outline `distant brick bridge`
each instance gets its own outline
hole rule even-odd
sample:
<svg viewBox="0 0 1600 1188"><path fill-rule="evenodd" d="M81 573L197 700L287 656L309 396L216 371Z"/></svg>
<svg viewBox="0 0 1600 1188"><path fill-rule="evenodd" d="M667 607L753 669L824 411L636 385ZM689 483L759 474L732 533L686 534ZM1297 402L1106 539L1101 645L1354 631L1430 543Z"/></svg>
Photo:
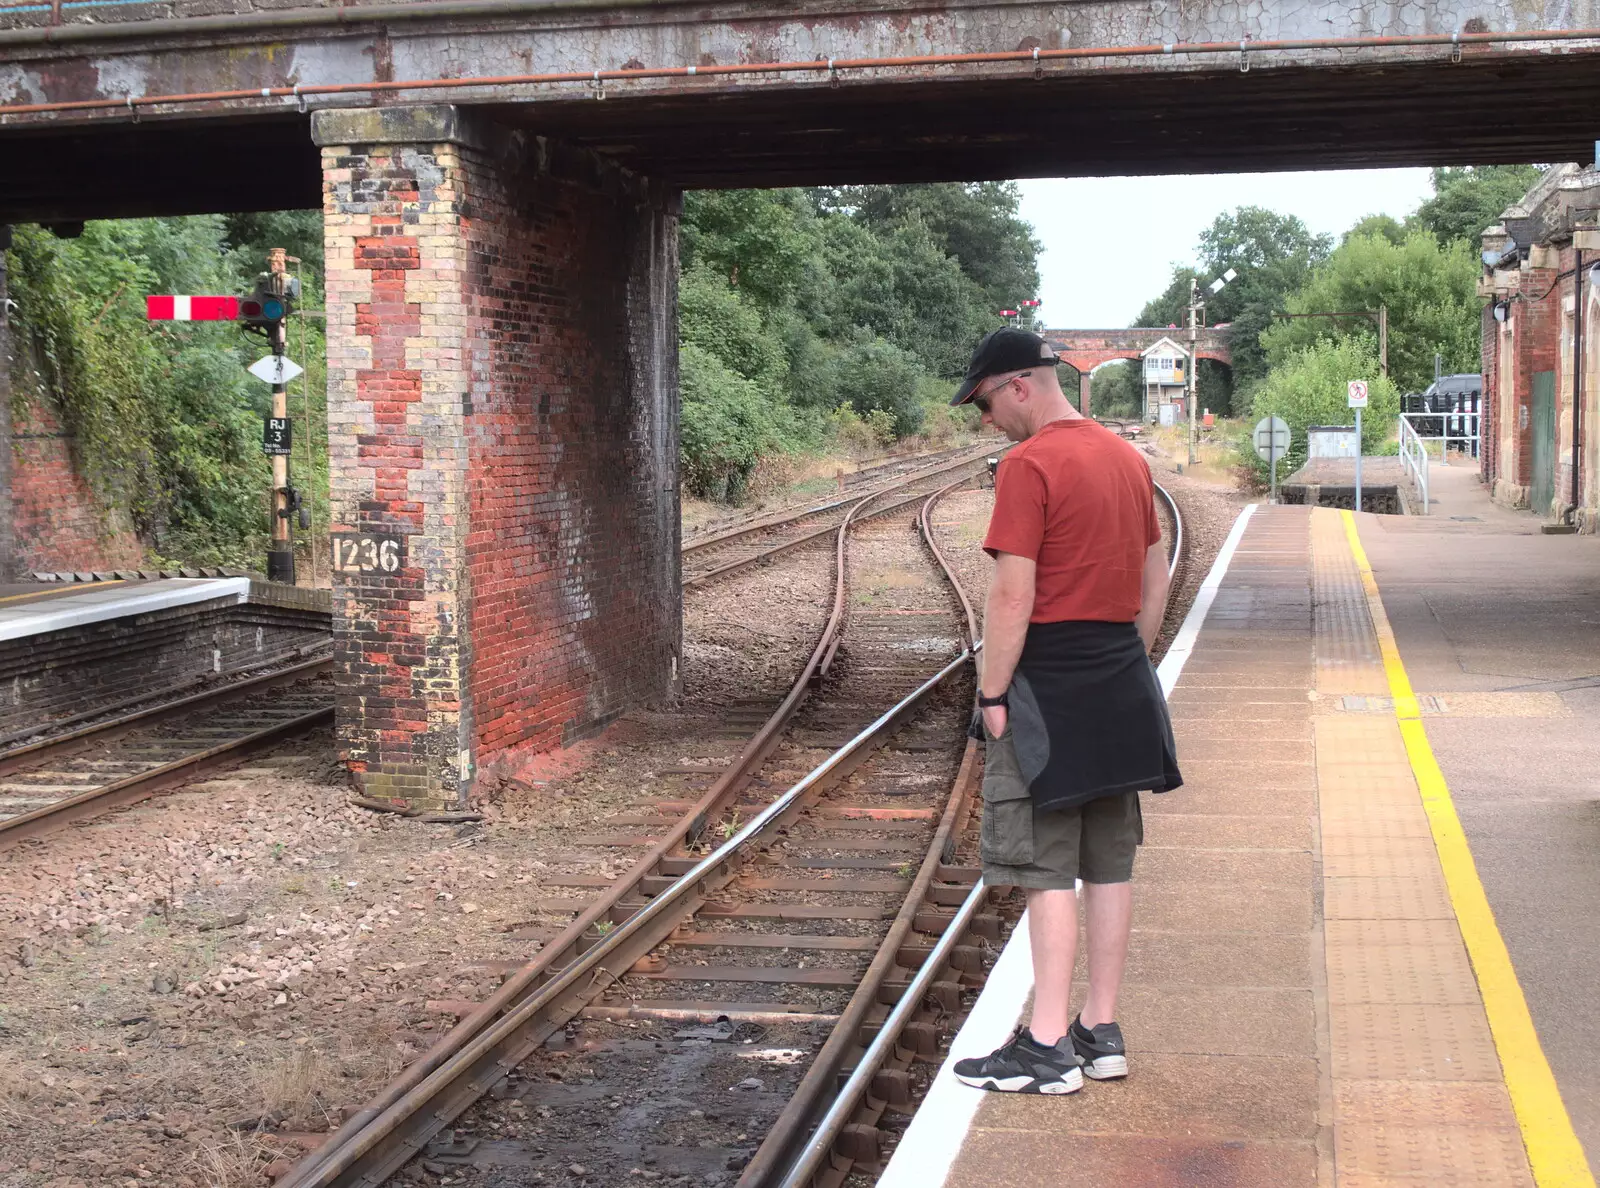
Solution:
<svg viewBox="0 0 1600 1188"><path fill-rule="evenodd" d="M1041 332L1063 362L1073 367L1080 375L1080 408L1087 415L1090 411L1091 374L1106 363L1122 360L1138 360L1143 352L1163 338L1169 338L1181 345L1187 346L1187 330L1174 327L1152 328L1091 329L1047 329ZM1207 327L1197 333L1195 352L1199 359L1209 359L1231 367L1230 327Z"/></svg>

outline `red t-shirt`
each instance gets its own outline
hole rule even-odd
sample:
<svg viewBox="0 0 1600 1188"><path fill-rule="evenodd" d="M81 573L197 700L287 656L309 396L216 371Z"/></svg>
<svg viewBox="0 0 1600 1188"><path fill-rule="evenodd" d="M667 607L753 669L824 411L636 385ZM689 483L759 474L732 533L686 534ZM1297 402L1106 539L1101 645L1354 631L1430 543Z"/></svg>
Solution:
<svg viewBox="0 0 1600 1188"><path fill-rule="evenodd" d="M997 470L994 508L983 548L992 555L1002 551L1032 559L1037 563L1036 590L1031 623L1077 620L1132 622L1141 607L1143 565L1147 549L1161 539L1150 468L1133 446L1090 419L1054 421L1010 451Z"/></svg>

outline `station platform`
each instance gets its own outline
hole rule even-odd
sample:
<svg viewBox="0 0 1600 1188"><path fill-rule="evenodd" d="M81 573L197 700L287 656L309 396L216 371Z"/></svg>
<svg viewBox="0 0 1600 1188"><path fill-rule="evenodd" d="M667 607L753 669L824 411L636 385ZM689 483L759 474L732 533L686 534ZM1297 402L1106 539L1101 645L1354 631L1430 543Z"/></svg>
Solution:
<svg viewBox="0 0 1600 1188"><path fill-rule="evenodd" d="M115 619L222 599L243 603L250 595L251 583L248 577L187 579L117 580L76 583L17 583L0 587L0 641L16 640Z"/></svg>
<svg viewBox="0 0 1600 1188"><path fill-rule="evenodd" d="M1255 507L1242 514L1160 672L1171 706L1186 787L1145 801L1146 844L1135 871L1135 934L1118 1015L1129 1044L1131 1075L1063 1098L986 1093L955 1082L949 1063L996 1048L1024 1018L1032 981L1024 916L887 1169L880 1188L1036 1188L1040 1185L1590 1186L1600 1159L1600 959L1593 941L1600 918L1600 736L1580 726L1600 700L1600 539L1540 536L1533 517L1475 508L1472 489L1455 485L1450 518L1377 517L1317 507Z"/></svg>

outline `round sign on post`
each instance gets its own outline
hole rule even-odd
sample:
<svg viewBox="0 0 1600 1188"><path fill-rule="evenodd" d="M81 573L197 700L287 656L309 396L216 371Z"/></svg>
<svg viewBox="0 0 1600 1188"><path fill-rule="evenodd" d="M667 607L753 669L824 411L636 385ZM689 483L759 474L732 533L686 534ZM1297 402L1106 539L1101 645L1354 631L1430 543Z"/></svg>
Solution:
<svg viewBox="0 0 1600 1188"><path fill-rule="evenodd" d="M1276 416L1261 418L1254 428L1252 438L1254 447L1260 458L1270 464L1270 488L1269 503L1277 504L1277 460L1288 452L1291 438L1289 426L1283 419Z"/></svg>
<svg viewBox="0 0 1600 1188"><path fill-rule="evenodd" d="M1270 416L1259 420L1253 431L1253 443L1258 456L1264 461L1272 461L1287 454L1290 443L1290 430L1284 419L1274 416Z"/></svg>

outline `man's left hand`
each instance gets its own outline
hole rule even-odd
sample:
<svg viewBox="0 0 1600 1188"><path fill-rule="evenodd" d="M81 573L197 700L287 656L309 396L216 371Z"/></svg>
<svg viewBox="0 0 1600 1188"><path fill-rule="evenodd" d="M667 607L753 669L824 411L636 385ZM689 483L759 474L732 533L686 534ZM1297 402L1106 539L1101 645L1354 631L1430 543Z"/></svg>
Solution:
<svg viewBox="0 0 1600 1188"><path fill-rule="evenodd" d="M983 707L982 713L985 726L993 737L998 738L1004 733L1008 720L1008 709L1004 706Z"/></svg>

